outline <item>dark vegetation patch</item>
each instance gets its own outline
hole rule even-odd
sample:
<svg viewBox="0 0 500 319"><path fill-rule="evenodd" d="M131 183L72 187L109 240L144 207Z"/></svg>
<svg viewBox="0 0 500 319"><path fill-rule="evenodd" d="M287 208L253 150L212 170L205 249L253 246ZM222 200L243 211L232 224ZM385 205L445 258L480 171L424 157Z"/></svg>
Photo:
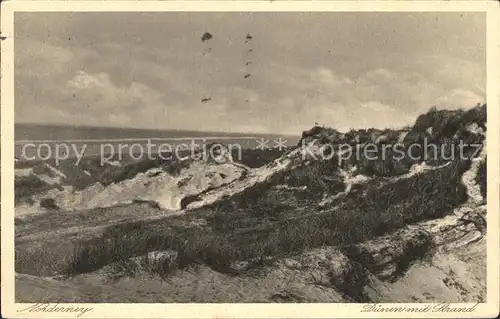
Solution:
<svg viewBox="0 0 500 319"><path fill-rule="evenodd" d="M466 129L473 123L475 123L486 132L486 105L482 105L465 111L461 109L453 111L447 110L438 110L434 107L428 112L418 117L415 124L407 135L404 141L405 146L409 146L413 143L417 143L423 145L426 139L427 144L443 145L447 146L444 155L446 156L451 155L453 149L457 149L450 146L458 144L462 140L464 144L482 143L484 136L470 132ZM423 149L414 148L412 152L414 156L423 156ZM432 131L430 135L427 131L430 127ZM440 162L438 158L435 162Z"/></svg>
<svg viewBox="0 0 500 319"><path fill-rule="evenodd" d="M259 149L244 149L241 154L241 159L239 159L239 155L238 150L232 148L232 156L234 161L239 162L251 168L261 167L277 159L290 150L290 148L282 148L281 150L277 148L263 150Z"/></svg>
<svg viewBox="0 0 500 319"><path fill-rule="evenodd" d="M481 163L479 167L477 176L476 177L476 183L479 184L482 197L485 201L487 198L487 192L486 194L487 188L487 159L485 156L485 158Z"/></svg>
<svg viewBox="0 0 500 319"><path fill-rule="evenodd" d="M317 161L307 165L303 165L293 170L277 174L272 178L271 183L279 185L285 185L289 187L294 187L298 188L303 187L313 194L321 196L325 193L334 194L344 190L345 186L343 179L339 172L338 167L335 161L324 161Z"/></svg>
<svg viewBox="0 0 500 319"><path fill-rule="evenodd" d="M40 179L35 175L32 174L27 176L16 176L14 180L15 199L15 203L23 201L28 201L33 195L44 192L48 191L55 188L61 189L61 185L51 185L45 182Z"/></svg>
<svg viewBox="0 0 500 319"><path fill-rule="evenodd" d="M40 202L40 206L47 209L58 209L58 207L54 199L52 198L43 198Z"/></svg>

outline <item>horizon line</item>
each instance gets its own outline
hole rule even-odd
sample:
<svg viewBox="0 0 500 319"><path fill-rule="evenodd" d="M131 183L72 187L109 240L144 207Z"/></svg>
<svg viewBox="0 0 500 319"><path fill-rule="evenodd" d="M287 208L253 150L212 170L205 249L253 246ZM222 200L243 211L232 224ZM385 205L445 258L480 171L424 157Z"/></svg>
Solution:
<svg viewBox="0 0 500 319"><path fill-rule="evenodd" d="M47 140L21 140L15 141L15 144L40 143L48 143L67 142L71 143L100 142L109 142L132 141L147 141L178 140L223 140L246 139L258 139L258 136L240 136L236 137L220 136L213 136L205 137L174 137L170 138L166 137L150 138L122 138L100 139L69 139Z"/></svg>
<svg viewBox="0 0 500 319"><path fill-rule="evenodd" d="M246 132L238 131L240 132L224 131L198 130L189 129L169 128L171 129L163 128L150 128L132 127L110 126L89 125L85 125L77 124L73 125L60 123L47 123L25 122L14 122L14 126L19 125L50 126L76 129L85 128L108 129L125 130L148 131L165 132L189 132L194 133L217 134L229 134L249 136L245 134L251 134L256 135L260 137L263 135L278 135L292 137L299 137L300 134L285 133L275 132L277 133L269 132Z"/></svg>

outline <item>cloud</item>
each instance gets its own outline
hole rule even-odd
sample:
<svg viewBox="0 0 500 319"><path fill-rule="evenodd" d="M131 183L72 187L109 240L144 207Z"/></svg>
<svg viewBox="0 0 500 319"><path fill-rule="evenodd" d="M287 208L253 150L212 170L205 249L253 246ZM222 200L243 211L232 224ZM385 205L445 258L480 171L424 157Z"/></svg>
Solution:
<svg viewBox="0 0 500 319"><path fill-rule="evenodd" d="M68 81L66 87L68 89L61 94L71 95L76 99L68 101L67 107L76 109L82 107L87 108L86 113L99 114L105 123L109 123L114 126L121 125L133 125L134 122L148 125L152 125L151 121L155 117L148 115L153 112L158 116L164 105L162 99L162 94L143 84L138 82L133 82L129 85L125 86L119 86L112 82L109 74L102 72L95 74L90 74L84 71L80 70L72 79Z"/></svg>
<svg viewBox="0 0 500 319"><path fill-rule="evenodd" d="M288 131L285 125L291 125L297 128L302 123L304 129L316 122L334 126L341 130L347 130L351 128L374 127L384 128L389 127L399 127L411 124L419 114L425 112L433 105L438 105L442 107L473 106L478 102L484 101L484 97L469 91L459 90L447 90L435 79L427 79L424 75L416 73L404 74L391 70L379 68L369 70L355 78L350 78L344 75L335 73L332 69L321 67L312 70L292 68L283 65L274 69L273 74L268 74L271 85L288 86L292 88L281 92L288 92L276 102L275 114L270 114L271 118L281 117L280 123L273 126ZM284 72L275 72L277 68L282 68Z"/></svg>
<svg viewBox="0 0 500 319"><path fill-rule="evenodd" d="M444 108L452 109L459 108L466 108L474 106L478 103L484 104L485 100L484 96L480 96L475 93L465 89L453 89L437 99L435 104L437 107Z"/></svg>
<svg viewBox="0 0 500 319"><path fill-rule="evenodd" d="M66 48L54 45L37 40L30 39L29 41L22 41L16 42L16 52L15 59L16 73L29 77L41 77L43 76L63 73L68 65L71 65L75 57L75 54Z"/></svg>
<svg viewBox="0 0 500 319"><path fill-rule="evenodd" d="M226 14L216 13L123 13L112 15L101 13L24 13L16 16L15 67L16 121L136 127L167 129L292 133L297 134L318 122L342 130L365 127L398 127L412 123L418 115L433 106L444 107L472 106L485 99L486 78L484 14L463 13L284 13ZM203 44L199 38L208 25L215 39ZM253 35L252 43L244 43L244 37L248 31ZM212 48L211 54L202 55L208 45ZM210 103L201 103L202 98L210 98ZM251 73L251 78L243 79L245 73Z"/></svg>
<svg viewBox="0 0 500 319"><path fill-rule="evenodd" d="M394 107L386 104L381 103L377 101L371 101L361 104L362 107L378 112L382 112L393 111L394 109Z"/></svg>
<svg viewBox="0 0 500 319"><path fill-rule="evenodd" d="M88 74L84 71L79 71L77 75L72 79L68 83L68 87L73 87L74 88L83 90L88 89L92 90L93 89L101 89L101 88L113 86L110 81L109 75L105 73L100 73L94 76Z"/></svg>

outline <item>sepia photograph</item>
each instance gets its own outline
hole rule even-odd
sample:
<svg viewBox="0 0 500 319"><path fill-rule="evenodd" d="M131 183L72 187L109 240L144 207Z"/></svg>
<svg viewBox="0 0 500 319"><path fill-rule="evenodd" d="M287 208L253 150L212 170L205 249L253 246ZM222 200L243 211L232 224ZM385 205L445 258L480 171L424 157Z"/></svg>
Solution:
<svg viewBox="0 0 500 319"><path fill-rule="evenodd" d="M142 10L139 2L130 1L133 10L100 9L90 1L74 10L69 5L60 10L21 10L2 15L2 295L7 294L6 268L14 286L7 290L17 307L8 314L20 317L90 318L99 314L97 306L113 307L116 317L132 317L115 304L136 304L135 315L150 305L198 304L357 305L357 313L366 316L387 316L389 312L425 316L478 317L481 306L495 306L498 313L498 288L498 277L488 277L491 266L498 268L498 247L490 252L488 244L498 246L498 153L498 108L498 95L491 102L489 66L487 10L398 11L336 10L285 10L286 6L269 1L259 9L210 10L209 5L180 5L171 10ZM295 310L290 316L308 317L309 313ZM243 317L257 315L247 308Z"/></svg>

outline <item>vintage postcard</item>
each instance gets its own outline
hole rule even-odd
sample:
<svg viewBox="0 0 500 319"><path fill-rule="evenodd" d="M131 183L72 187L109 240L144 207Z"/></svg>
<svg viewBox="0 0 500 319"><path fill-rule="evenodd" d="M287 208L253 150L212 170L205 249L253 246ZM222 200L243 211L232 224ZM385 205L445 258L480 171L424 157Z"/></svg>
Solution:
<svg viewBox="0 0 500 319"><path fill-rule="evenodd" d="M499 171L500 7L496 1L8 1L1 4L1 310L4 318L495 318L499 310Z"/></svg>

